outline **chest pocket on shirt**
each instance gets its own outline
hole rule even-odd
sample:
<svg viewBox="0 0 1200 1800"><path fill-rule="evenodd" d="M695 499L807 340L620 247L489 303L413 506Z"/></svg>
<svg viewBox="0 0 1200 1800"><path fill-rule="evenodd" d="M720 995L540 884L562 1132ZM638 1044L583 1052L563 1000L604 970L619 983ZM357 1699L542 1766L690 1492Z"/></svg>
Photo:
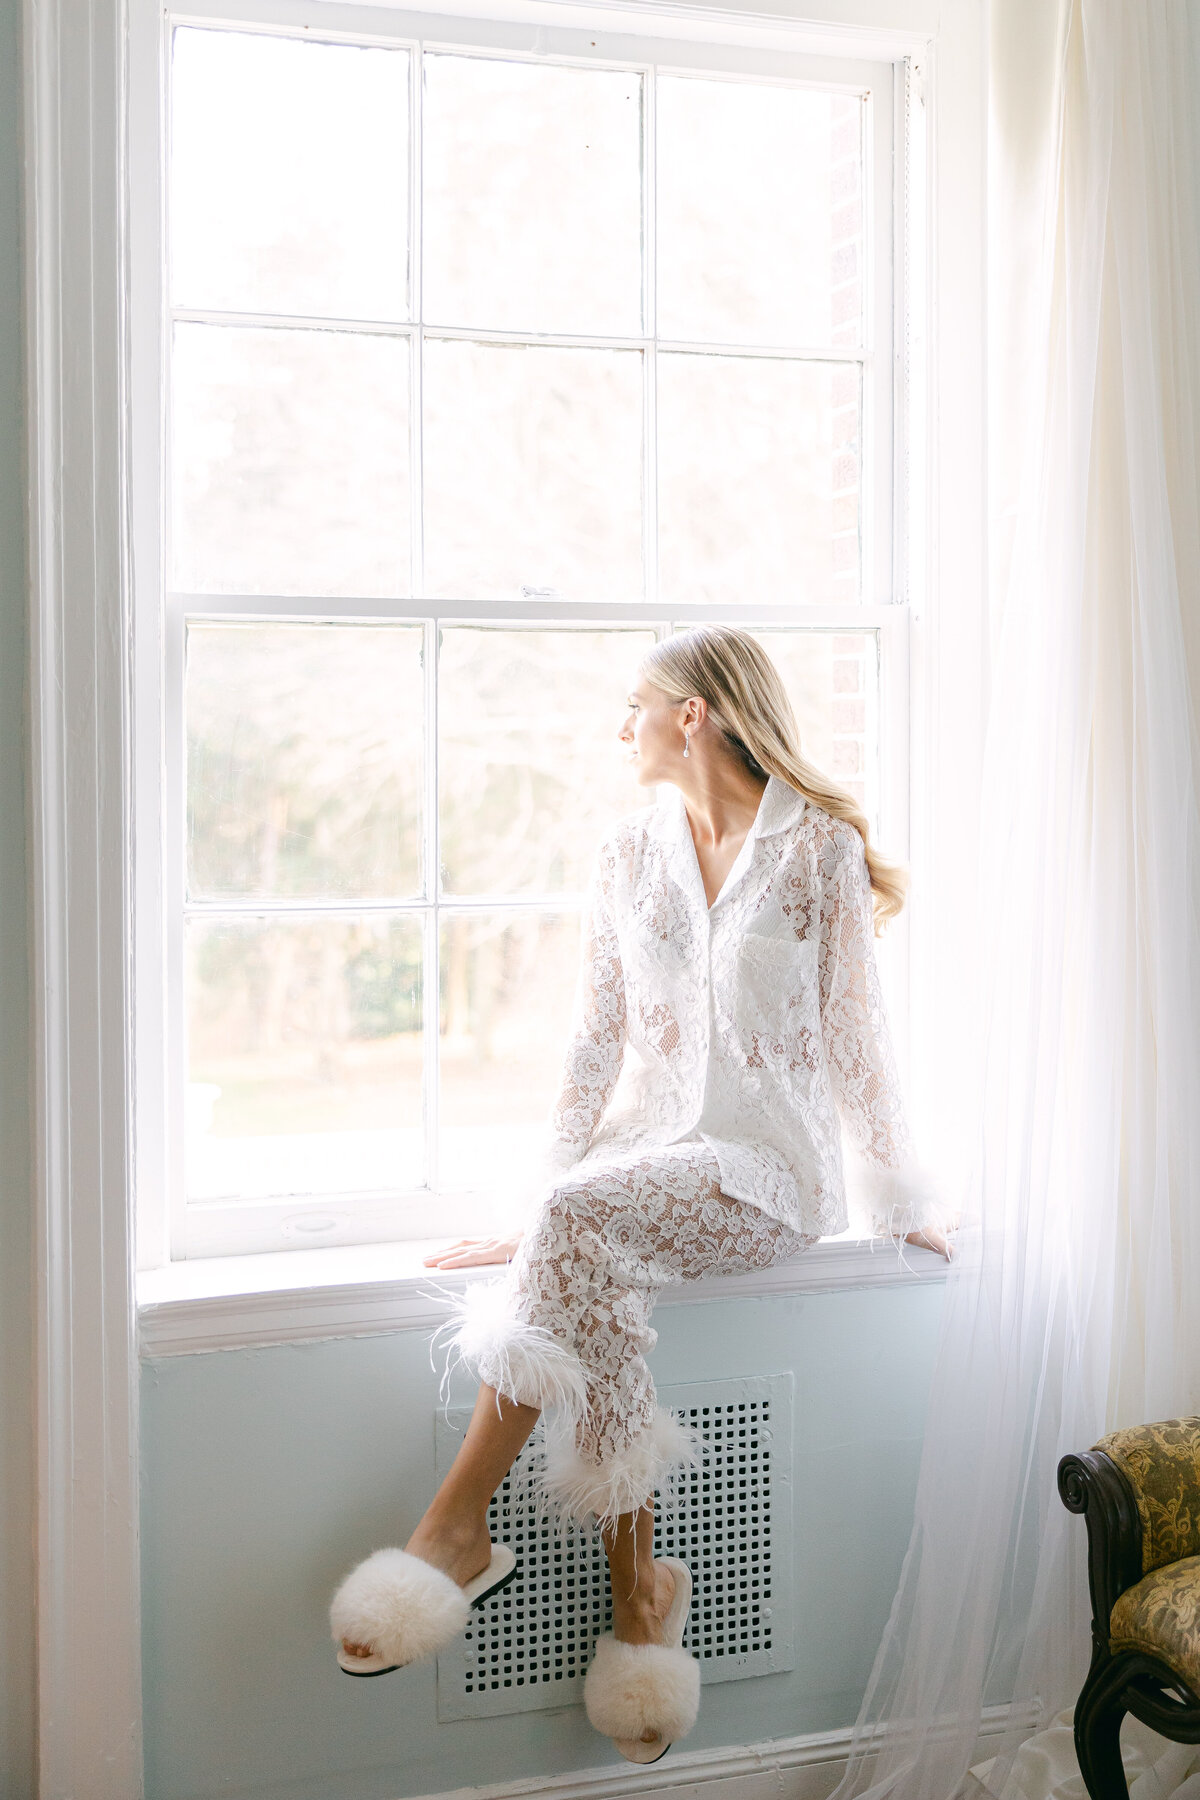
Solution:
<svg viewBox="0 0 1200 1800"><path fill-rule="evenodd" d="M777 1036L793 1036L802 1024L818 1024L817 945L815 939L798 939L792 934L777 936L748 932L739 941L737 961L739 991L736 1006L741 1021L748 1029Z"/></svg>

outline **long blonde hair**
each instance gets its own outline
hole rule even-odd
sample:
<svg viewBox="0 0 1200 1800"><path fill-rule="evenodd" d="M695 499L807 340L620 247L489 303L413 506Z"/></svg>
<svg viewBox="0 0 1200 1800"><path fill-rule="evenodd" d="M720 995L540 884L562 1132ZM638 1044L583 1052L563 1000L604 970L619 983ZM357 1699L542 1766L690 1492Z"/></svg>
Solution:
<svg viewBox="0 0 1200 1800"><path fill-rule="evenodd" d="M722 625L705 625L675 634L655 645L642 661L641 671L652 685L676 703L694 696L705 699L709 715L731 750L754 775L774 775L832 816L850 823L862 837L873 900L875 934L903 907L909 883L907 869L884 858L870 843L868 820L852 796L832 781L802 754L794 712L778 669L756 639L743 629Z"/></svg>

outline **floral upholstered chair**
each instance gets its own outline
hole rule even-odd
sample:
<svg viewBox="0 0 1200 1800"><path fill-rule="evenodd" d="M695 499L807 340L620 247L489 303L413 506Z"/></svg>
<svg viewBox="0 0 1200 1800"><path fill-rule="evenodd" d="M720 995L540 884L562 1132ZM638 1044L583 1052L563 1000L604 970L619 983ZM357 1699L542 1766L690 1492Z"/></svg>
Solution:
<svg viewBox="0 0 1200 1800"><path fill-rule="evenodd" d="M1111 1433L1086 1452L1062 1458L1058 1473L1059 1492L1068 1510L1085 1515L1088 1524L1090 1585L1093 1615L1093 1654L1090 1670L1074 1712L1074 1734L1081 1772L1091 1800L1129 1800L1118 1743L1122 1718L1128 1712L1172 1741L1200 1743L1200 1416L1155 1423Z"/></svg>

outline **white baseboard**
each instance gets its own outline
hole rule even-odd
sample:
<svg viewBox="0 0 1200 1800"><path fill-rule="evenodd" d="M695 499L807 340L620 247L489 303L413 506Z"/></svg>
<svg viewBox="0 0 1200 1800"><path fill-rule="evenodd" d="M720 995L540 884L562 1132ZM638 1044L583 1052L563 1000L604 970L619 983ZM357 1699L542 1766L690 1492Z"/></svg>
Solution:
<svg viewBox="0 0 1200 1800"><path fill-rule="evenodd" d="M616 1800L653 1793L661 1800L694 1800L702 1791L704 1800L828 1800L845 1769L851 1732L843 1730L706 1750L673 1750L659 1764L640 1766L610 1761L599 1767L424 1796L420 1800L550 1800Z"/></svg>
<svg viewBox="0 0 1200 1800"><path fill-rule="evenodd" d="M661 1800L829 1800L847 1766L852 1732L848 1728L706 1750L672 1750L662 1763L644 1766L609 1762L601 1767L422 1796L420 1800L572 1800L629 1800L652 1792ZM1012 1728L1013 1716L1008 1707L993 1707L986 1710L979 1734L979 1751L988 1754L988 1740Z"/></svg>

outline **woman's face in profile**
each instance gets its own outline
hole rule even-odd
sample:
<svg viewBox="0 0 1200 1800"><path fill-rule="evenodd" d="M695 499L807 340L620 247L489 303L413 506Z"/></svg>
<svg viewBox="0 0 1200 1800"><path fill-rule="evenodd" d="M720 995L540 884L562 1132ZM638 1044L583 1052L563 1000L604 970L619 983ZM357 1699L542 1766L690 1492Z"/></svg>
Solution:
<svg viewBox="0 0 1200 1800"><path fill-rule="evenodd" d="M628 711L619 732L620 739L627 747L627 759L641 785L649 785L664 781L677 781L683 769L684 729L682 722L683 705L672 701L638 674L627 694Z"/></svg>

